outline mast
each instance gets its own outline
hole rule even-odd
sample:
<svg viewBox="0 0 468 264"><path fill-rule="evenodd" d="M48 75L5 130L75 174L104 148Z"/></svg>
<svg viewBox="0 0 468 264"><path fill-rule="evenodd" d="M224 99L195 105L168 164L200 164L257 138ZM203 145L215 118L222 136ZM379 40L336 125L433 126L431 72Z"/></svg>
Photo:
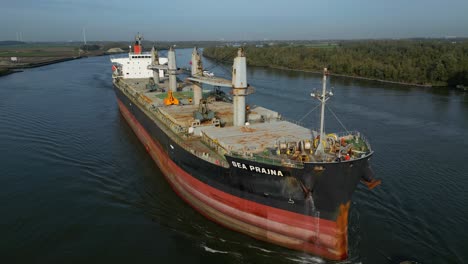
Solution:
<svg viewBox="0 0 468 264"><path fill-rule="evenodd" d="M172 92L176 92L177 90L177 81L176 76L177 72L176 59L174 48L175 47L171 46L168 52L168 63L169 83L169 88Z"/></svg>
<svg viewBox="0 0 468 264"><path fill-rule="evenodd" d="M199 53L197 47L194 47L192 54L191 61L191 75L194 76L198 75L203 76L203 68L201 58Z"/></svg>
<svg viewBox="0 0 468 264"><path fill-rule="evenodd" d="M331 91L327 92L326 90L326 86L327 76L329 74L327 68L324 68L323 74L322 87L322 93L320 94L311 93L311 96L315 98L321 102L321 108L320 129L320 136L319 143L316 150L316 155L322 155L324 152L324 147L322 143L323 142L325 142L324 122L325 116L325 105L326 101L328 101L333 94Z"/></svg>
<svg viewBox="0 0 468 264"><path fill-rule="evenodd" d="M203 76L203 68L201 58L199 53L197 47L194 47L192 54L191 63L191 75L194 76ZM194 105L199 105L200 101L202 98L202 91L201 84L199 83L194 83L193 86L193 101Z"/></svg>
<svg viewBox="0 0 468 264"><path fill-rule="evenodd" d="M156 50L154 44L151 50L151 66L154 66L159 65L159 60L158 51ZM159 83L160 79L159 81L160 70L154 69L153 70L153 78L155 82L155 83Z"/></svg>
<svg viewBox="0 0 468 264"><path fill-rule="evenodd" d="M247 93L247 84L246 59L245 54L243 48L239 48L237 57L234 60L232 74L232 80L233 102L233 114L234 112L233 121L233 126L245 126L246 110L246 105L245 101Z"/></svg>

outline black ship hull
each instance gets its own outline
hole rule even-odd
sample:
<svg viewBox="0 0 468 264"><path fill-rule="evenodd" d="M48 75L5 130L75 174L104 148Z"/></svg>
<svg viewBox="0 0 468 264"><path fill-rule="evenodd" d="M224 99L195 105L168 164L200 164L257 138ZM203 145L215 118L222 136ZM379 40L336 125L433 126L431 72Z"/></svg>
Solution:
<svg viewBox="0 0 468 264"><path fill-rule="evenodd" d="M347 234L348 212L352 194L360 180L370 170L368 160L370 155L353 161L334 163L304 163L303 168L295 168L286 166L268 165L245 158L226 156L229 167L225 167L202 158L187 150L175 140L171 130L141 107L116 84L115 89L121 113L145 147L178 195L207 218L227 227L259 239L294 249L309 252L330 259L340 260L347 257Z"/></svg>

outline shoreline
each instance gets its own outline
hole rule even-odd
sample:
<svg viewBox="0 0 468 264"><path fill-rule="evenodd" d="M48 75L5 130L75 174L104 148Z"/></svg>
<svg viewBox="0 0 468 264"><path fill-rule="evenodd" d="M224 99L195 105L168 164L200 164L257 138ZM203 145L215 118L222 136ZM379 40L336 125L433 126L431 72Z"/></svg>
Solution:
<svg viewBox="0 0 468 264"><path fill-rule="evenodd" d="M40 67L58 63L63 62L85 58L90 56L80 56L76 57L69 57L42 62L34 63L29 63L25 65L12 67L5 67L3 72L0 67L0 78L8 75L20 72L24 69ZM436 86L428 84L427 85L402 82L393 81L378 79L367 77L356 76L341 74L331 73L328 75L334 76L355 79L371 81L377 81L375 82L394 84L410 86L426 88L434 88L445 87L450 89L453 87L445 86ZM302 69L292 69L287 67L277 66L257 66L253 65L253 67L259 67L275 69L291 71L302 72L317 74L322 74L321 71L308 70ZM100 56L109 55L104 53L104 54L91 55L94 56ZM210 59L216 60L217 59L207 56L206 57Z"/></svg>
<svg viewBox="0 0 468 264"><path fill-rule="evenodd" d="M422 84L418 84L401 82L393 81L378 79L367 77L356 76L340 74L333 73L329 73L329 75L334 76L347 78L364 80L373 81L384 83L396 84L401 85L420 87L427 88L431 88L444 87L451 88L447 86L436 86L427 84L427 85ZM275 69L286 70L291 71L304 72L318 74L322 74L322 72L320 71L307 70L299 69L293 69L285 67L277 66L253 66L256 67L263 67Z"/></svg>
<svg viewBox="0 0 468 264"><path fill-rule="evenodd" d="M0 69L0 77L6 76L11 74L15 72L10 69L6 68L4 69Z"/></svg>
<svg viewBox="0 0 468 264"><path fill-rule="evenodd" d="M381 83L385 83L403 85L416 87L427 88L444 88L453 89L453 87L445 86L439 86L428 84L421 84L401 82L386 80L378 79L367 77L356 76L341 74L331 73L328 75L346 78L363 80L380 82ZM265 66L249 65L252 67L259 67L275 69L291 71L302 72L317 74L322 74L322 71L318 71L301 69L294 69L286 67L280 66ZM212 60L217 61L219 61L217 59L209 56L203 55L205 57Z"/></svg>
<svg viewBox="0 0 468 264"><path fill-rule="evenodd" d="M69 57L51 60L49 61L40 62L36 63L30 63L26 65L17 67L9 68L10 70L13 69L21 69L34 68L49 65L62 62L79 59L86 57L84 56L80 56L78 57Z"/></svg>
<svg viewBox="0 0 468 264"><path fill-rule="evenodd" d="M78 57L68 57L46 61L34 63L35 62L24 64L26 65L10 66L5 67L2 69L0 69L0 78L8 75L20 72L24 72L23 71L22 69L26 69L40 67L58 63L74 60L84 58L88 56L80 56Z"/></svg>
<svg viewBox="0 0 468 264"><path fill-rule="evenodd" d="M0 78L14 73L23 72L23 69L35 68L63 62L80 59L90 57L94 57L110 55L119 54L121 53L111 53L105 52L103 53L99 53L91 54L80 56L68 57L64 57L50 60L39 62L32 62L21 65L16 65L0 67Z"/></svg>

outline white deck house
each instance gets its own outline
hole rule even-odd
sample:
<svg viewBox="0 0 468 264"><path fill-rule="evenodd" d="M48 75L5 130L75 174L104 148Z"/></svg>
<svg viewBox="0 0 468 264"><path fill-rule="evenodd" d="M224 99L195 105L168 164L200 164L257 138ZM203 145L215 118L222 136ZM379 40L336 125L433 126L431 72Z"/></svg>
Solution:
<svg viewBox="0 0 468 264"><path fill-rule="evenodd" d="M148 70L148 66L152 64L152 60L151 53L140 53L142 54L129 53L128 57L116 58L112 58L111 61L114 65L118 65L120 69L122 75L124 79L130 78L134 79L135 78L148 78L153 77L153 70L149 69ZM168 59L162 57L158 59L160 65L168 64ZM165 76L163 70L159 70L159 77L162 78Z"/></svg>

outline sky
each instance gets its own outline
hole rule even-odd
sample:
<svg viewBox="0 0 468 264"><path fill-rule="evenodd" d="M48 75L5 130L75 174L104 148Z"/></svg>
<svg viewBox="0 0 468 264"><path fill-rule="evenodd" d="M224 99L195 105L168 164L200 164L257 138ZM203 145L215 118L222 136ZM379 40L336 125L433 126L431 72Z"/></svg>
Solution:
<svg viewBox="0 0 468 264"><path fill-rule="evenodd" d="M88 41L127 41L132 39L137 32L141 32L146 40L158 41L205 40L300 40L401 38L424 37L436 38L449 36L468 37L468 0L226 0L105 0L11 0L2 2L0 12L0 40L16 40L20 31L24 41L78 41L83 39L83 27Z"/></svg>

